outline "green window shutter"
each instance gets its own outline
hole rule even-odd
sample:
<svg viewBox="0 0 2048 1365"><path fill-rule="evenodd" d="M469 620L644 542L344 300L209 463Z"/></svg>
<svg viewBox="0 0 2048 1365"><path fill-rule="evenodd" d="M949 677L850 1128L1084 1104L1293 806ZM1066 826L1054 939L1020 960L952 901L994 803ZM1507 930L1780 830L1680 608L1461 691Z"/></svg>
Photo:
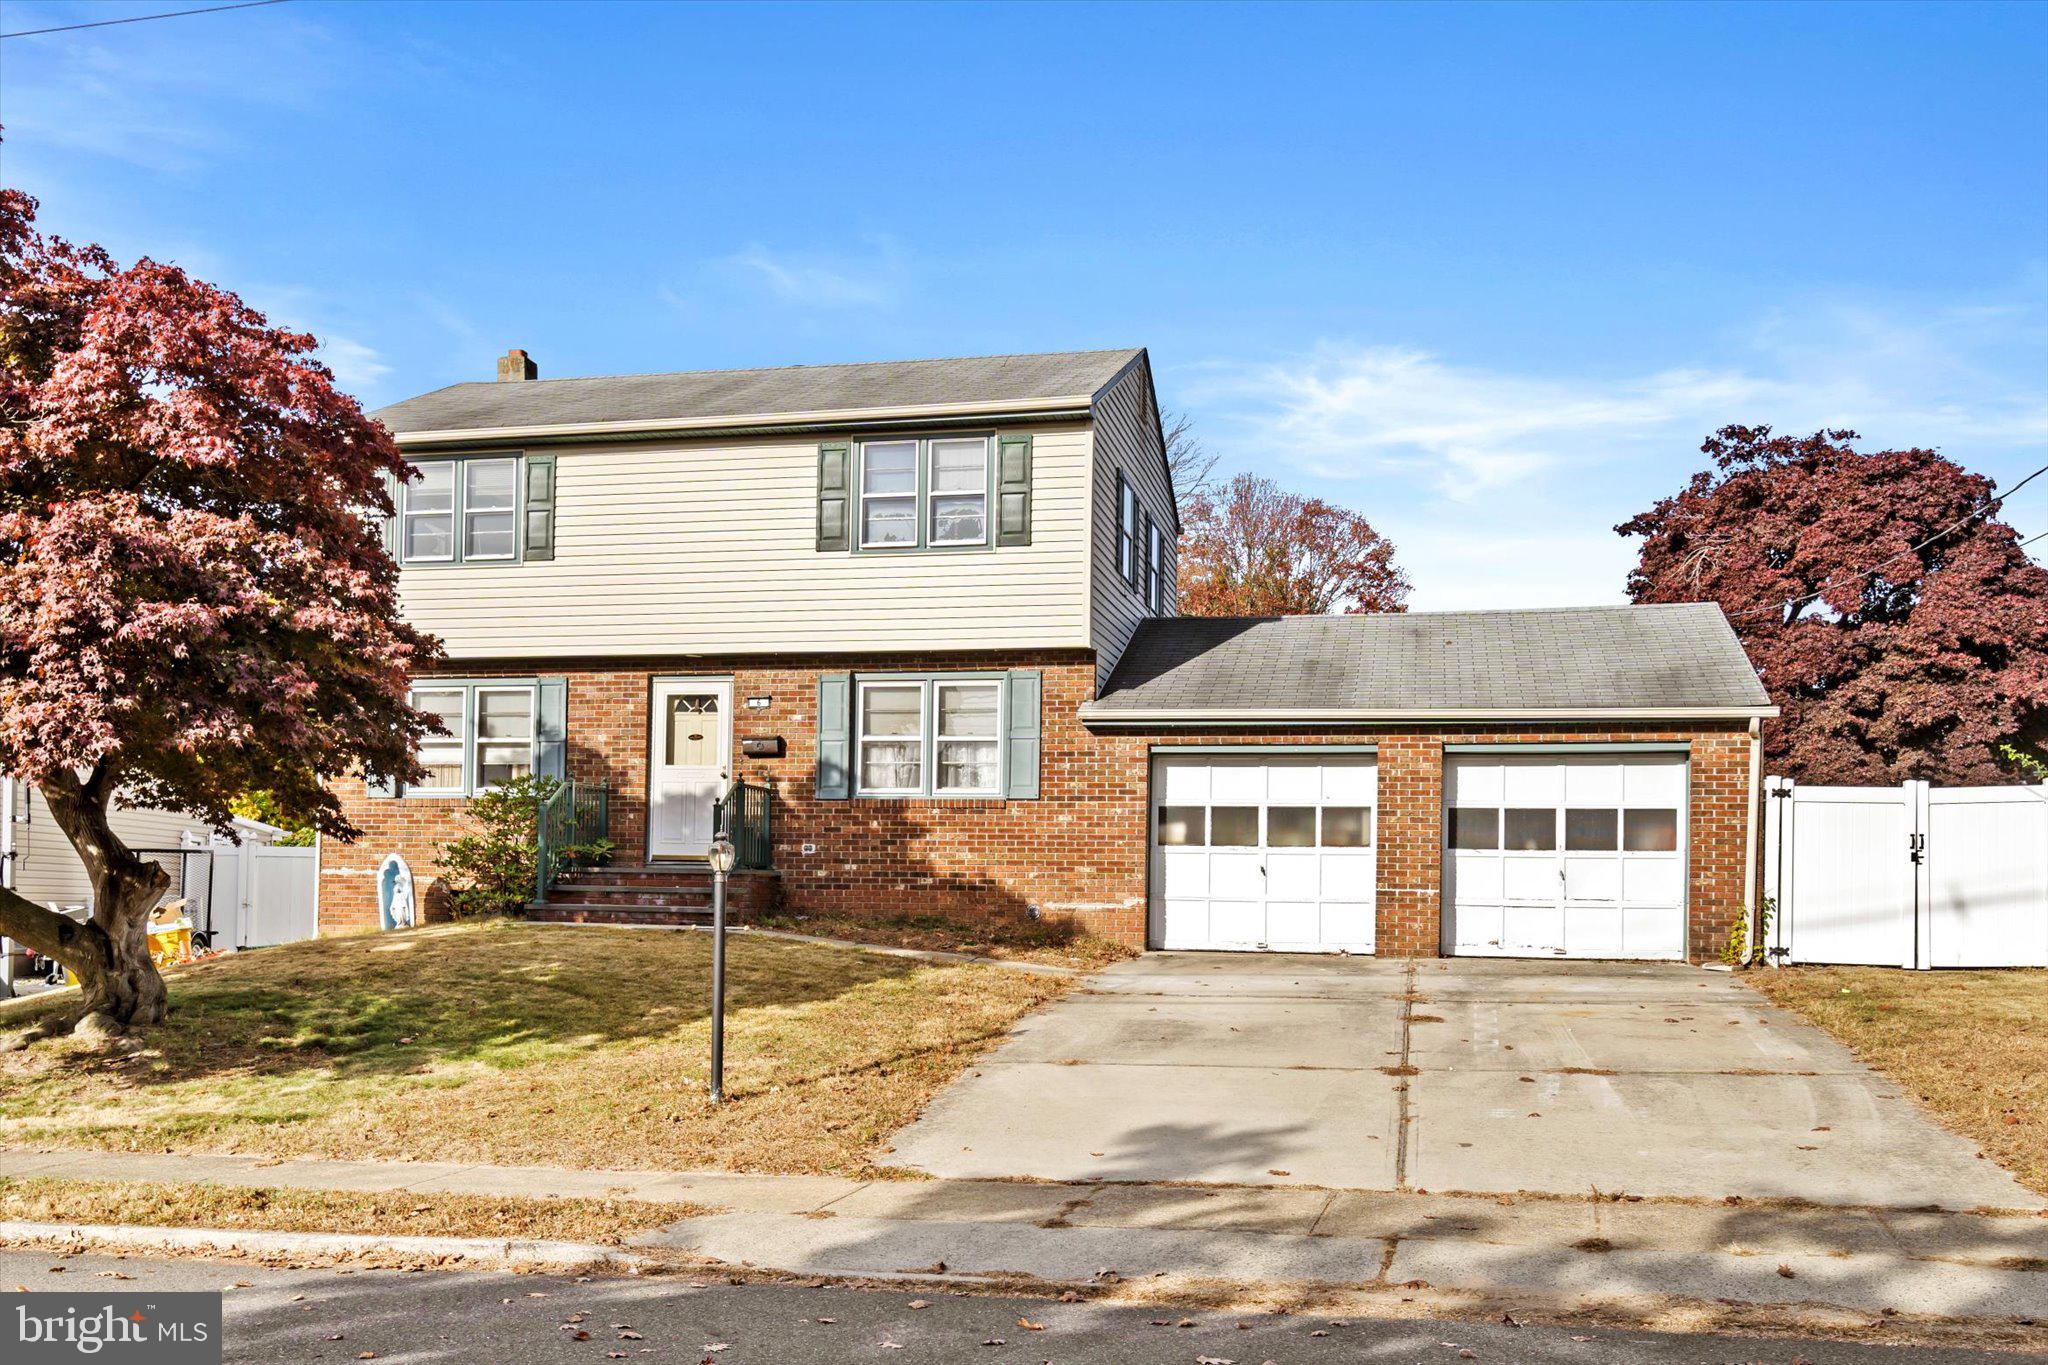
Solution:
<svg viewBox="0 0 2048 1365"><path fill-rule="evenodd" d="M402 500L402 484L394 474L386 473L383 477L386 492L393 506L393 514L383 519L380 527L385 551L396 562L400 557L401 544L400 540Z"/></svg>
<svg viewBox="0 0 2048 1365"><path fill-rule="evenodd" d="M822 442L818 449L818 474L816 548L819 552L850 550L850 519L849 514L851 458L850 442Z"/></svg>
<svg viewBox="0 0 2048 1365"><path fill-rule="evenodd" d="M847 799L850 793L851 725L851 675L847 673L820 674L818 688L818 713L816 743L816 796L820 799Z"/></svg>
<svg viewBox="0 0 2048 1365"><path fill-rule="evenodd" d="M525 465L525 502L523 559L528 560L553 560L555 552L556 459L553 454L527 455Z"/></svg>
<svg viewBox="0 0 2048 1365"><path fill-rule="evenodd" d="M566 780L566 701L567 679L556 677L539 679L537 687L536 722L536 740L534 770L536 775Z"/></svg>
<svg viewBox="0 0 2048 1365"><path fill-rule="evenodd" d="M1014 799L1036 799L1039 795L1039 773L1041 753L1041 674L1035 670L1013 670L1008 673L1006 692L1006 754L1005 795Z"/></svg>
<svg viewBox="0 0 2048 1365"><path fill-rule="evenodd" d="M1026 434L998 436L998 528L996 544L1000 546L1022 546L1031 544L1032 438Z"/></svg>

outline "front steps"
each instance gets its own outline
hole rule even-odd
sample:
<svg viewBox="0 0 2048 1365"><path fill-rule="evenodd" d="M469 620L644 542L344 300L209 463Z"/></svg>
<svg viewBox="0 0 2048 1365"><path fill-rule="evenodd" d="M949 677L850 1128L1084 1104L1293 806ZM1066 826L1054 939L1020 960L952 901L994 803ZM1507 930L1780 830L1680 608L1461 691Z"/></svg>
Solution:
<svg viewBox="0 0 2048 1365"><path fill-rule="evenodd" d="M564 872L544 902L528 908L525 918L536 921L598 924L665 925L709 924L712 916L712 875L704 863L680 861L649 864L622 864ZM773 871L736 871L728 879L728 917L737 923L775 907L780 882Z"/></svg>

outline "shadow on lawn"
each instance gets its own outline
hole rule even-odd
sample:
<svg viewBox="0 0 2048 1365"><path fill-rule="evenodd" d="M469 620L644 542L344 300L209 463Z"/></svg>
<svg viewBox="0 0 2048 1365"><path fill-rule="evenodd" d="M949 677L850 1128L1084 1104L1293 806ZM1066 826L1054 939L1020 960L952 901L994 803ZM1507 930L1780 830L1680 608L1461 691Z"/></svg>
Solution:
<svg viewBox="0 0 2048 1365"><path fill-rule="evenodd" d="M573 930L494 921L322 940L220 958L170 972L172 1019L138 1035L142 1055L70 1052L61 1063L70 1077L115 1079L132 1086L166 1085L229 1076L255 1077L318 1069L339 1079L406 1074L463 1062L510 1069L601 1048L663 1038L702 1023L709 1015L710 940L706 935ZM799 1007L919 970L917 961L756 939L737 940L728 961L728 1009ZM57 1000L7 1011L5 1024L16 1027L67 1007Z"/></svg>

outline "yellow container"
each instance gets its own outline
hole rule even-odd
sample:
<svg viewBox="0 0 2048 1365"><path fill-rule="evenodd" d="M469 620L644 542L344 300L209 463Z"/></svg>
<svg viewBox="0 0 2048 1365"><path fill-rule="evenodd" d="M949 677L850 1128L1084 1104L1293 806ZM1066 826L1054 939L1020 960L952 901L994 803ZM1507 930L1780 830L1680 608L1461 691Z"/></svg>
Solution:
<svg viewBox="0 0 2048 1365"><path fill-rule="evenodd" d="M177 920L151 925L149 933L151 959L159 969L193 960L191 920L182 918ZM76 975L67 968L65 978L67 985L79 984Z"/></svg>

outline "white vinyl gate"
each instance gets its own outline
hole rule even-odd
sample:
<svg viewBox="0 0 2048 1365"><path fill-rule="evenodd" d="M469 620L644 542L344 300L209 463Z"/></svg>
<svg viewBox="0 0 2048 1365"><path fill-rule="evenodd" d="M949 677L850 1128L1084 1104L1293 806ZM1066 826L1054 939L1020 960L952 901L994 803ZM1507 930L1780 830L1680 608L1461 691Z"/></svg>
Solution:
<svg viewBox="0 0 2048 1365"><path fill-rule="evenodd" d="M1766 894L1777 904L1767 950L1779 962L1941 967L2048 966L2048 787L1942 788L1915 781L1888 788L1803 786L1775 776L1767 780L1764 864Z"/></svg>
<svg viewBox="0 0 2048 1365"><path fill-rule="evenodd" d="M315 848L266 845L246 842L237 847L224 841L213 849L212 948L221 952L310 939L316 935L316 904L317 856Z"/></svg>

